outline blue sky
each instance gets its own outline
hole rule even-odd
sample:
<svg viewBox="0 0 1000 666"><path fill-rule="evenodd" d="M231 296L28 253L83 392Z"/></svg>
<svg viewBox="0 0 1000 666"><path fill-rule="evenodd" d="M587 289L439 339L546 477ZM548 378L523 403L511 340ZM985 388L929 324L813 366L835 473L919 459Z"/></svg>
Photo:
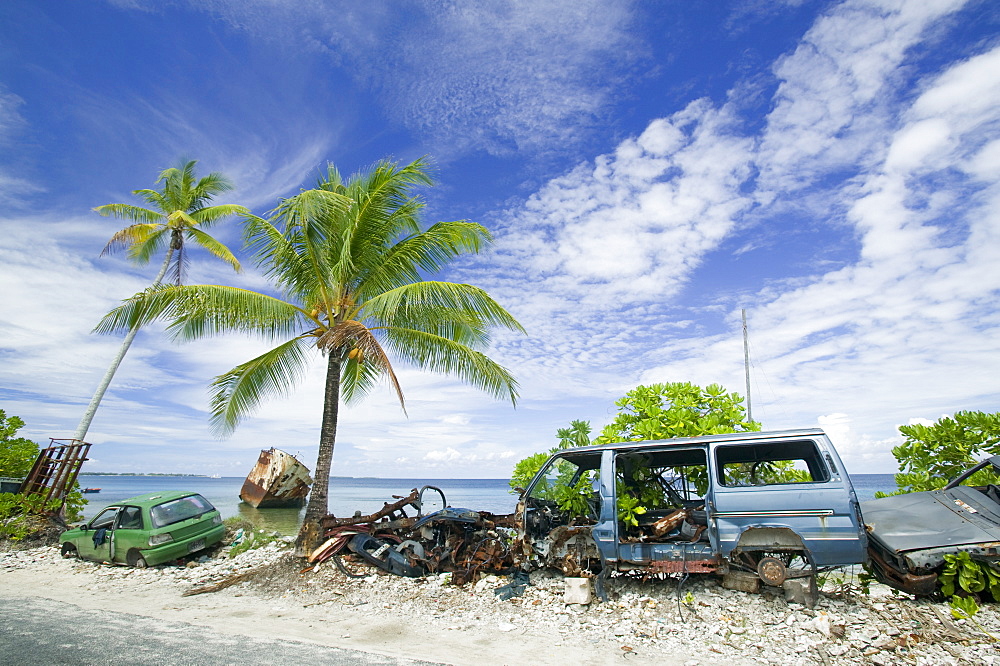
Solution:
<svg viewBox="0 0 1000 666"><path fill-rule="evenodd" d="M119 341L89 333L105 312L152 280L156 269L98 255L120 223L90 212L98 204L125 202L183 156L199 160L200 172L222 171L238 186L216 202L241 203L261 214L314 180L328 160L348 174L387 156L404 161L428 154L436 164L438 185L427 192L427 221L471 218L494 231L496 246L444 276L484 286L523 323L527 337L498 336L493 356L513 371L523 387L517 410L444 377L399 367L409 416L404 416L387 386L342 412L333 475L402 477L507 477L515 460L553 445L555 429L584 418L598 430L614 416L614 401L640 382L690 381L744 391L740 310L746 308L751 341L753 415L768 428L825 426L854 473L893 472L899 425L965 410L996 411L1000 381L1000 5L982 0L717 1L331 2L320 0L117 0L82 2L7 0L0 10L0 406L23 418L31 438L70 437ZM291 397L269 402L228 440L213 439L207 427L207 386L212 377L259 353L261 342L233 337L178 346L153 329L140 333L90 429L91 470L246 474L261 447L278 446L314 461L321 407L321 364ZM254 270L239 275L193 251L188 282L266 286ZM217 229L219 238L239 247L236 223Z"/></svg>

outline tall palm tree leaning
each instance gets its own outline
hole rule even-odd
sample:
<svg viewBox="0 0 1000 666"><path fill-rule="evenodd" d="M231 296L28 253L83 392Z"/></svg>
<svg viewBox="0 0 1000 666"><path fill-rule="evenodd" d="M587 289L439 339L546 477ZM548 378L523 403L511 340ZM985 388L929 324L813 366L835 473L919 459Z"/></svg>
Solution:
<svg viewBox="0 0 1000 666"><path fill-rule="evenodd" d="M151 208L119 203L93 208L100 215L129 220L133 223L115 233L102 251L102 256L124 249L133 262L143 265L166 246L166 255L152 286L160 285L169 270L174 283L181 284L186 266L185 239L198 244L239 271L240 263L227 247L202 230L229 216L250 214L246 207L230 204L208 205L215 195L233 189L233 184L220 173L214 172L195 182L195 159L162 171L156 183L163 183L162 190L148 189L136 190L132 192L153 207ZM103 397L140 327L134 326L129 329L116 355L97 388L73 438L83 441Z"/></svg>
<svg viewBox="0 0 1000 666"><path fill-rule="evenodd" d="M419 217L424 202L411 191L417 186L432 184L425 159L403 166L385 160L344 182L332 165L316 187L282 201L267 219L248 215L243 233L257 263L281 294L277 296L226 286L161 286L137 295L106 316L97 329L105 333L163 319L175 339L190 340L237 330L281 341L275 348L215 378L211 386L212 425L219 434L230 434L242 418L268 396L286 394L303 373L314 347L326 357L325 398L314 482L297 543L300 554L309 552L319 541L319 519L327 514L328 486L341 399L348 403L361 397L381 378L387 378L405 411L402 393L388 355L422 368L453 375L499 398L516 401L518 385L510 373L483 353L490 343L490 329L497 326L523 333L521 325L483 290L471 285L424 279L463 254L477 252L493 240L483 226L465 221L441 222L422 230Z"/></svg>

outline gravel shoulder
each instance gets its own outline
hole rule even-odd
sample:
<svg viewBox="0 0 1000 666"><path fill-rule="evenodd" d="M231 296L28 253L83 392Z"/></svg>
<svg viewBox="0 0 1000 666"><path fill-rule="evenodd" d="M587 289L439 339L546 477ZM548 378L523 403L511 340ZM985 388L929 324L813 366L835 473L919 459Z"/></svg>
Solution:
<svg viewBox="0 0 1000 666"><path fill-rule="evenodd" d="M973 621L952 619L947 605L914 600L875 583L866 597L836 573L829 578L815 610L788 603L779 594L750 594L722 589L712 577L692 576L677 595L678 580L611 579L609 603L565 604L562 576L535 571L523 595L502 601L493 591L509 581L494 575L462 588L447 584L447 575L410 579L374 573L363 578L348 578L329 563L302 573L303 562L279 542L229 558L225 549L197 563L140 570L62 559L56 546L0 552L0 588L8 598L50 598L86 609L111 610L205 626L226 634L287 639L457 665L508 664L606 664L610 663L705 664L1000 664L1000 651L988 634L1000 635L1000 617L993 606L983 607ZM185 592L236 578L238 582L215 592L185 596Z"/></svg>

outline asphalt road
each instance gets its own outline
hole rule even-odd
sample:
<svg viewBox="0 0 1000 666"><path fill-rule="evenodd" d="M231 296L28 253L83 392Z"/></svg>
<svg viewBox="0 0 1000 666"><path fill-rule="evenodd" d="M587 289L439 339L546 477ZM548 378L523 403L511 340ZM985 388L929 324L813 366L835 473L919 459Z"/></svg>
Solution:
<svg viewBox="0 0 1000 666"><path fill-rule="evenodd" d="M0 599L0 663L21 666L68 664L85 666L98 665L172 666L233 665L301 665L305 664L342 665L430 666L435 663L389 657L359 651L315 645L301 642L220 634L206 627L121 613L83 609L73 605L48 599Z"/></svg>

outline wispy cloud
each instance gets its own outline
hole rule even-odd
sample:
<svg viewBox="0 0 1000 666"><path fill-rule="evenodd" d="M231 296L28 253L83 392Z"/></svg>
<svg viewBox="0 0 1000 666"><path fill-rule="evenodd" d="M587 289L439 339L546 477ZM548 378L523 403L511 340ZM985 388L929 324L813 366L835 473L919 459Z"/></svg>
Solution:
<svg viewBox="0 0 1000 666"><path fill-rule="evenodd" d="M43 192L44 188L28 179L16 174L16 166L9 157L13 152L11 148L28 128L28 124L20 113L20 109L24 103L22 98L10 92L0 83L0 150L7 152L7 159L0 160L0 205L7 207L20 207L28 196Z"/></svg>
<svg viewBox="0 0 1000 666"><path fill-rule="evenodd" d="M633 30L632 2L608 3L591 0L547 0L543 2L510 2L444 3L428 0L400 6L377 3L338 3L292 0L252 0L236 3L225 0L191 3L193 7L224 18L233 28L287 48L323 54L378 98L380 112L419 136L422 145L432 145L438 159L470 153L508 154L519 151L550 151L573 145L592 132L622 86L624 73L644 52L640 34Z"/></svg>

